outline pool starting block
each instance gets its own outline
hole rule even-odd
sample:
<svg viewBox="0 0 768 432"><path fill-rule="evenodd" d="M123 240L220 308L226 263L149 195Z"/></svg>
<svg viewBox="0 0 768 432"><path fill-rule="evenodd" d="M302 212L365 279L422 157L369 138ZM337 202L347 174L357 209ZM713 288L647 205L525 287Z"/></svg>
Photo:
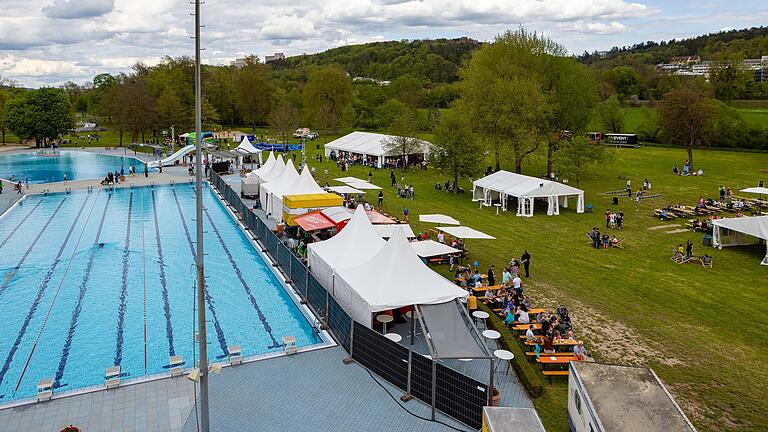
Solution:
<svg viewBox="0 0 768 432"><path fill-rule="evenodd" d="M119 365L115 365L106 369L105 376L105 384L107 389L117 387L120 385L121 368Z"/></svg>

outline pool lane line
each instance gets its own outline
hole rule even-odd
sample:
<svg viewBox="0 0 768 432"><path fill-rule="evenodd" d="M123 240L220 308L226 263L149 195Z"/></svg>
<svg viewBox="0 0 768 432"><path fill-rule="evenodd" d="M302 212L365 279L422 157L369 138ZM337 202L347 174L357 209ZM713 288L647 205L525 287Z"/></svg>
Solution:
<svg viewBox="0 0 768 432"><path fill-rule="evenodd" d="M69 259L66 267L58 285L57 290L47 311L27 359L24 367L17 382L14 392L18 391L20 385L38 344L47 322L63 285L65 279L83 236L100 194L101 190L99 190L87 217L71 255ZM81 216L78 213L78 218Z"/></svg>
<svg viewBox="0 0 768 432"><path fill-rule="evenodd" d="M278 343L272 333L272 329L266 317L260 308L255 298L249 285L243 276L242 272L233 257L229 249L223 239L218 229L215 225L207 209L204 207L204 212L212 228L231 264L253 307L262 325L272 341L272 345L268 346L269 349L280 347L283 344Z"/></svg>
<svg viewBox="0 0 768 432"><path fill-rule="evenodd" d="M210 312L212 320L222 352L227 356L229 355L228 346L224 333L219 321L213 300L208 291L206 282L205 297ZM196 251L185 219L175 189L172 187L172 192L188 243L193 259L196 263Z"/></svg>
<svg viewBox="0 0 768 432"><path fill-rule="evenodd" d="M3 247L22 225L42 203L43 201L41 198L33 207L18 223L14 228L6 237L0 244L0 250Z"/></svg>
<svg viewBox="0 0 768 432"><path fill-rule="evenodd" d="M112 194L110 193L107 198L96 235L95 239L90 251L89 258L79 289L79 294L77 304L73 310L69 328L58 367L55 376L53 388L61 387L61 382L68 359L69 354L81 311L82 311L82 303L87 290L91 272L96 254L96 251L100 249L99 242L105 219Z"/></svg>
<svg viewBox="0 0 768 432"><path fill-rule="evenodd" d="M84 201L58 251L58 253L45 275L44 279L41 283L36 296L30 308L11 348L0 371L0 385L3 382L13 360L15 354L37 309L42 299L53 276L65 248L73 232L78 220L85 208L90 196L86 196Z"/></svg>
<svg viewBox="0 0 768 432"><path fill-rule="evenodd" d="M141 197L142 201L141 225L142 239L142 255L143 277L143 360L144 372L146 375L147 369L147 297L146 258L145 235L144 225L145 219L145 203L143 189L142 191Z"/></svg>
<svg viewBox="0 0 768 432"><path fill-rule="evenodd" d="M41 237L53 220L65 202L66 198L61 200L48 219L31 243L30 243L25 252L12 271L8 272L0 285L0 296L2 295L11 280L16 274L23 264Z"/></svg>
<svg viewBox="0 0 768 432"><path fill-rule="evenodd" d="M164 312L166 323L166 334L169 344L169 356L176 356L175 352L173 332L173 327L171 319L171 315L165 271L165 266L161 241L159 227L159 222L156 205L155 191L151 191L152 201L152 206L154 218L156 245L158 255L159 273L163 303Z"/></svg>
<svg viewBox="0 0 768 432"><path fill-rule="evenodd" d="M120 295L120 301L117 313L118 317L117 328L116 330L117 334L114 360L113 365L120 365L122 361L124 322L126 307L127 290L128 284L127 280L129 267L131 222L131 218L133 203L133 192L130 192L129 197L127 224L123 255L122 264L122 275Z"/></svg>

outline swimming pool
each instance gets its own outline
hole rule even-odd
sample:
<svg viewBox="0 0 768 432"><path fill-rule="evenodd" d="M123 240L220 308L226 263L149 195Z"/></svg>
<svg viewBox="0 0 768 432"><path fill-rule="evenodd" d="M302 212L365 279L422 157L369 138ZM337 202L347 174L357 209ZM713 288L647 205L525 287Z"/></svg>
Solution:
<svg viewBox="0 0 768 432"><path fill-rule="evenodd" d="M64 181L62 180L65 172L69 180L95 179L104 178L108 172L120 171L122 167L127 174L130 165L136 166L137 173L143 173L144 163L136 158L125 156L107 155L82 151L61 151L56 155L40 155L36 152L20 153L0 156L0 178L23 182L27 179L34 184Z"/></svg>
<svg viewBox="0 0 768 432"><path fill-rule="evenodd" d="M192 185L177 185L29 196L0 219L0 311L0 404L35 395L38 380L54 377L56 393L104 383L105 368L119 363L124 379L168 372L169 356L182 355L186 368L193 367L194 314L195 197ZM208 338L208 353L211 362L226 360L227 346L240 344L243 357L282 352L282 336L294 335L299 347L323 342L306 318L211 189L204 187Z"/></svg>

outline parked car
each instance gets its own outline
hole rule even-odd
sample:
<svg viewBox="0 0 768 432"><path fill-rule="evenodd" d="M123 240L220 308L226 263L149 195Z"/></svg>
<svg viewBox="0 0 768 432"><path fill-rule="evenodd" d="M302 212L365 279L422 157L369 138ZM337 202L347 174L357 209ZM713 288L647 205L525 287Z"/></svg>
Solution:
<svg viewBox="0 0 768 432"><path fill-rule="evenodd" d="M304 137L305 139L310 140L316 140L319 136L317 132L308 132Z"/></svg>
<svg viewBox="0 0 768 432"><path fill-rule="evenodd" d="M296 138L305 138L308 133L309 135L310 131L308 128L299 128L301 129L297 129L293 134L293 137Z"/></svg>

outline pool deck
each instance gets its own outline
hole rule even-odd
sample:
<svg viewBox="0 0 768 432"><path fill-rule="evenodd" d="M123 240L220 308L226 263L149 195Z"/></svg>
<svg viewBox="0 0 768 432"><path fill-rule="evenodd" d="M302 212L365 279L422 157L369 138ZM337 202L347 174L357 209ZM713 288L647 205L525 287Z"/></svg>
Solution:
<svg viewBox="0 0 768 432"><path fill-rule="evenodd" d="M449 427L412 416L406 410L429 419L430 407L416 399L404 404L398 400L402 392L380 378L371 375L357 363L346 365L341 360L347 356L341 347L337 346L252 362L224 369L221 374L210 376L211 431L278 430L358 431L367 430L413 431L450 431ZM166 378L124 386L116 389L67 396L44 402L4 409L0 409L0 429L19 431L59 431L70 423L85 431L178 431L191 432L196 430L196 417L193 408L195 391L192 381L185 378ZM496 377L496 386L502 391L502 406L531 407L531 402L514 373L499 373ZM172 167L146 177L138 175L115 187L143 186L185 182L190 180L185 167ZM22 193L62 192L102 187L99 179L32 185ZM488 368L478 362L471 362L465 373L487 381ZM7 187L0 197L0 212L4 210L20 197ZM466 426L438 413L438 419L460 430L470 430ZM89 148L84 150L123 156L123 149L109 151ZM238 176L227 176L226 181L239 190ZM423 342L417 341L415 352L425 350ZM405 333L408 328L397 326L394 331ZM256 211L259 217L266 220L263 211Z"/></svg>

